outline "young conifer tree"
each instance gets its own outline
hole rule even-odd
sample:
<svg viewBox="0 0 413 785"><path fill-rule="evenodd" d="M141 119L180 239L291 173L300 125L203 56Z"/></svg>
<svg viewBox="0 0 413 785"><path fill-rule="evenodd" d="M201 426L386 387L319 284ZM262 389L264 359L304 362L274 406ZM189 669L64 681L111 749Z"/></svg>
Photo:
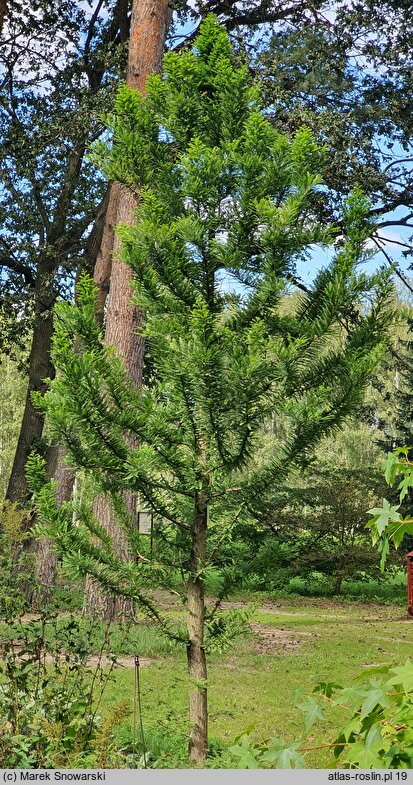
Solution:
<svg viewBox="0 0 413 785"><path fill-rule="evenodd" d="M120 227L124 259L135 272L135 298L143 312L149 372L140 391L133 390L112 350L104 345L94 315L94 286L85 278L79 285L79 306L59 305L53 352L57 375L40 404L47 412L51 428L66 447L73 462L93 479L95 491L109 494L135 559L124 563L116 555L109 535L94 519L89 509L78 507L74 526L71 504L56 505L52 485L44 485L42 461L31 458L31 486L36 489L39 519L76 571L91 574L106 587L136 601L172 635L185 642L188 652L190 740L190 762L199 764L207 755L207 678L204 637L226 627L205 609L204 574L238 520L260 518L272 500L273 490L294 463L305 460L317 442L356 410L373 366L377 363L389 318L388 297L391 286L386 272L368 276L355 270L366 255L364 241L370 227L362 194L353 194L344 211L345 238L337 242L334 259L297 298L293 312L282 305L296 278L296 265L311 245L331 242L335 230L320 227L312 217L312 201L319 179L320 151L308 131L300 130L292 140L274 130L260 109L258 89L252 85L247 68L235 64L229 38L213 17L206 19L191 51L166 54L163 75L149 78L145 98L125 87L120 90L112 121L113 145L103 151L105 173L139 191L140 205L134 227ZM181 564L186 583L187 627L184 636L163 619L144 587L165 585L175 564ZM126 490L140 495L156 518L155 536L175 547L176 557L170 564L144 553L143 539L130 522L121 501ZM276 412L290 425L263 455L261 449L262 426ZM236 290L229 293L225 280L230 275Z"/></svg>

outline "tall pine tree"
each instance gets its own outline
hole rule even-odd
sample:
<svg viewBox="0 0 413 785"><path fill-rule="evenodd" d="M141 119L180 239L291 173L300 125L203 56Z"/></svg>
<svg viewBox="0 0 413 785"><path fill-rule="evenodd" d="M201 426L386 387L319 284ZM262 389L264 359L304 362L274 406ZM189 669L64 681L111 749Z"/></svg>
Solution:
<svg viewBox="0 0 413 785"><path fill-rule="evenodd" d="M135 226L120 227L124 260L134 272L135 301L143 313L147 358L146 382L138 392L128 380L120 360L104 342L95 318L94 287L86 278L79 283L78 306L59 305L53 355L58 374L44 397L36 401L47 412L52 431L65 444L72 461L89 475L97 492L108 496L122 526L133 561L123 562L106 530L93 518L90 509L79 507L74 526L72 504L57 505L51 484L45 485L42 460L31 458L31 477L43 533L49 533L74 569L91 575L105 587L135 601L187 647L189 680L190 762L199 764L207 755L207 677L204 639L225 629L227 622L205 608L204 575L237 522L262 517L277 485L293 465L304 461L320 438L338 426L359 405L367 378L378 360L390 316L388 275L383 272L369 276L355 270L365 256L365 238L371 227L365 216L367 206L361 193L352 194L343 215L346 237L337 241L334 259L315 279L309 291L299 293L293 312L283 309L284 296L294 284L297 263L315 243L331 243L335 230L321 227L314 219L311 200L320 180L317 175L322 155L308 131L300 130L292 140L272 128L259 106L259 91L251 83L247 67L236 67L226 33L211 16L205 21L191 51L166 55L163 75L148 79L146 98L126 87L120 91L112 121L113 145L103 151L106 175L140 191L140 203ZM146 590L151 586L167 585L171 570L179 564L184 574L188 624L184 635L164 620ZM155 517L155 540L167 541L176 555L163 563L155 546L152 558L123 502L125 492L137 493ZM263 425L274 412L282 414L289 426L263 457L260 445Z"/></svg>

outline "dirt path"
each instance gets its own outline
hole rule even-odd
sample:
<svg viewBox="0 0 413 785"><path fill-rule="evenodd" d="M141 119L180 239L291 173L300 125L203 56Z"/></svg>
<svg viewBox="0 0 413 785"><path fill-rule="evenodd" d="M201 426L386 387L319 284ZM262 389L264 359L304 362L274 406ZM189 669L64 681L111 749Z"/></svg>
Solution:
<svg viewBox="0 0 413 785"><path fill-rule="evenodd" d="M288 627L288 620L310 618L316 624L325 620L343 621L348 625L373 624L382 622L404 624L413 620L399 608L370 603L354 602L349 608L349 603L324 599L311 598L284 600L266 598L256 611L261 614L271 614L278 617L282 625L283 618ZM272 626L255 620L247 625L252 635L252 650L261 655L268 655L280 653L298 654L302 643L320 637L322 630L305 631ZM178 595L164 590L155 590L148 592L164 611L183 611L183 605ZM226 600L221 603L222 610L245 609L252 604L246 601ZM134 668L134 655L118 655L115 667ZM401 638L377 637L380 641L404 642L408 631L403 635L400 630ZM140 667L147 667L154 662L155 658L139 657ZM91 656L87 661L87 667L96 668L99 662L99 656ZM108 654L102 660L103 667L109 667L113 655ZM215 601L211 598L207 598L207 605L212 606ZM45 662L52 662L52 657L48 655ZM303 609L304 601L307 608Z"/></svg>
<svg viewBox="0 0 413 785"><path fill-rule="evenodd" d="M107 654L101 657L97 655L92 655L80 663L75 659L66 660L65 656L61 654L58 659L59 667L63 668L65 666L72 668L77 665L80 668L89 668L93 670L100 664L102 668L107 668L111 666L115 657L114 667L134 668L135 664L135 655L119 655ZM139 667L146 667L150 665L155 661L153 658L139 656ZM50 664L55 663L56 659L52 654L47 654L40 660L46 664ZM23 662L28 658L23 654L17 658Z"/></svg>

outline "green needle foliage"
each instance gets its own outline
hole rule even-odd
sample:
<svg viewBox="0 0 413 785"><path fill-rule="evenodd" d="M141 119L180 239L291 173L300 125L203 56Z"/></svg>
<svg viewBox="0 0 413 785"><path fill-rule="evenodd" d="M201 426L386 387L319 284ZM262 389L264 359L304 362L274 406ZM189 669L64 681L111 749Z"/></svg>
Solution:
<svg viewBox="0 0 413 785"><path fill-rule="evenodd" d="M323 227L313 218L312 199L320 181L317 173L324 155L305 128L292 139L274 130L259 107L259 92L245 67L235 66L229 38L212 16L205 21L191 51L166 54L163 75L150 77L145 98L123 86L112 118L113 144L98 151L106 173L140 192L140 205L135 226L120 228L124 260L135 272L135 298L142 311L147 354L147 377L139 392L133 389L112 349L104 345L94 315L94 286L86 277L79 282L77 307L64 302L58 306L53 354L57 375L43 399L35 399L47 413L52 432L64 443L74 464L92 478L96 492L110 494L135 560L122 563L107 533L86 508L77 509L75 526L70 503L56 507L52 485L44 485L44 466L35 456L30 463L31 485L36 491L42 533L50 533L75 570L95 576L104 586L140 602L173 636L186 637L166 623L141 588L168 584L168 575L179 564L189 592L196 587L201 605L203 576L238 521L262 517L271 504L275 487L294 464L305 462L317 442L358 408L367 379L379 360L391 314L389 273L382 271L369 277L356 269L369 255L364 242L371 228L364 196L357 190L349 199L343 215L344 235L335 241L336 252L330 265L320 272L309 289L299 293L294 310L286 314L282 303L296 281L296 264L314 244L332 244L336 229ZM156 517L155 539L173 546L171 561L150 555L123 506L124 491L136 492ZM287 419L287 431L262 454L262 427L274 412Z"/></svg>

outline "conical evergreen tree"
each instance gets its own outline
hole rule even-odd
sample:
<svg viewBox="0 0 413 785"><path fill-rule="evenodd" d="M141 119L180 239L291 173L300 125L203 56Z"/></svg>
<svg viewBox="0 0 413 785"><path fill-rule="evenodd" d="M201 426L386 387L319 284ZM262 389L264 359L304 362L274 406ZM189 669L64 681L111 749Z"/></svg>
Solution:
<svg viewBox="0 0 413 785"><path fill-rule="evenodd" d="M237 522L261 517L270 505L274 489L293 464L305 460L322 436L334 429L359 405L367 379L380 355L390 315L388 299L391 286L387 272L368 276L355 270L366 255L365 238L369 230L364 197L358 192L350 198L344 214L345 238L337 242L333 262L319 273L309 291L298 296L294 313L283 312L283 297L295 281L297 260L305 256L311 244L331 242L335 230L322 228L312 217L312 200L319 181L317 172L322 154L306 130L299 131L293 140L275 131L259 108L259 94L245 67L235 66L228 37L213 18L207 18L191 52L166 55L163 76L149 79L146 98L124 87L120 92L112 122L113 146L103 152L107 174L140 190L140 205L135 226L120 228L124 258L135 273L136 301L145 315L144 334L151 375L139 392L132 388L115 354L104 344L94 316L94 286L85 278L79 285L79 306L59 305L53 357L58 373L40 404L47 411L52 431L63 441L73 462L91 476L96 491L108 494L122 524L134 561L121 562L108 535L87 509L78 509L74 526L71 504L56 505L52 485L44 485L42 462L31 459L31 483L36 490L39 518L75 570L92 575L106 587L140 603L172 635L185 641L190 682L190 761L202 762L207 752L207 680L204 638L226 630L226 621L205 610L204 574ZM186 578L187 628L185 636L165 622L144 587L166 585L171 571L178 563ZM167 542L175 556L168 562L151 556L121 503L125 490L139 494L156 518L155 537ZM263 425L275 411L285 417L289 427L263 458L259 449ZM224 285L226 275L236 282L233 293ZM82 352L73 352L75 335Z"/></svg>

